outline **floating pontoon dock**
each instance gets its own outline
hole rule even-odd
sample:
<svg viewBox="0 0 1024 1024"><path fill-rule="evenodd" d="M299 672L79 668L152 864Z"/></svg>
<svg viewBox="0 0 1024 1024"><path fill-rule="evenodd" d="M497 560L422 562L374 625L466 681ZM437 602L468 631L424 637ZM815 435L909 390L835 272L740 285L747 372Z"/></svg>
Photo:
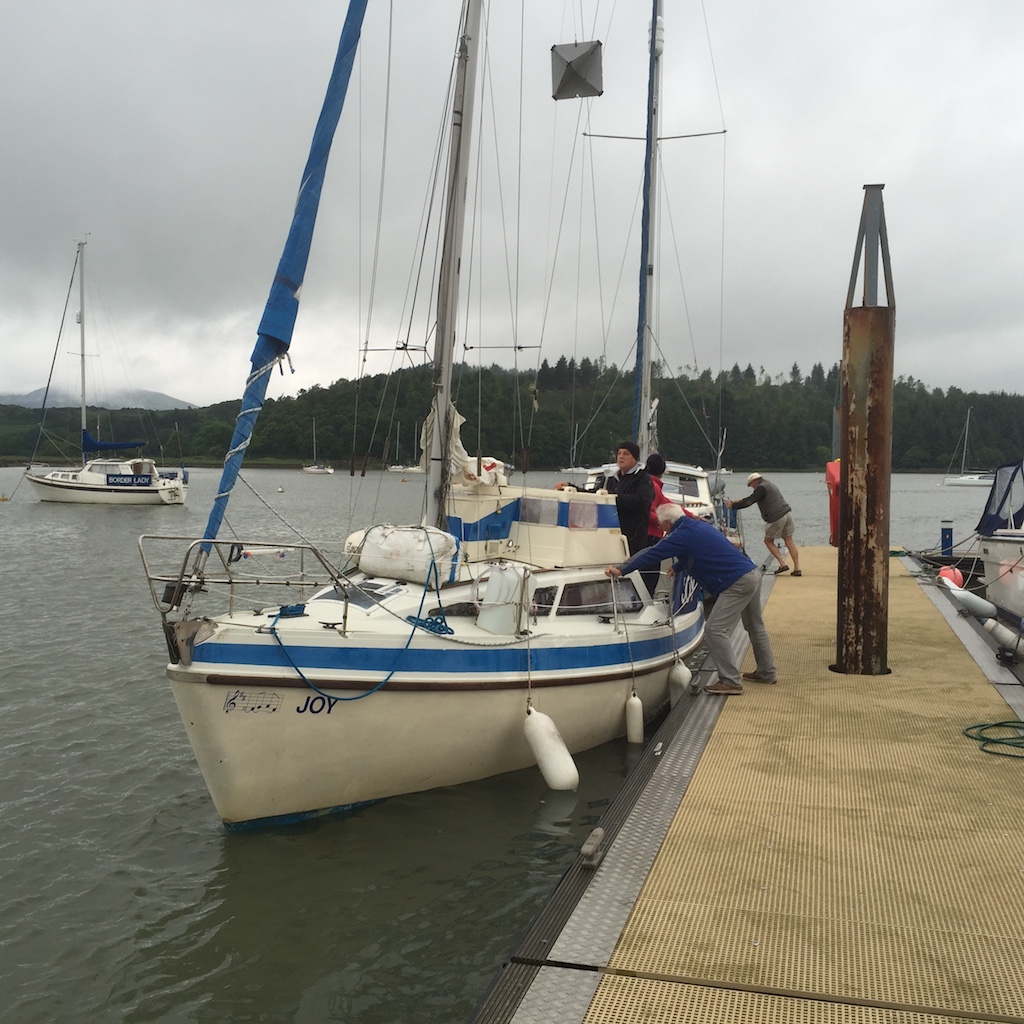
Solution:
<svg viewBox="0 0 1024 1024"><path fill-rule="evenodd" d="M961 732L969 725L1024 718L1023 689L971 622L961 618L942 590L916 578L909 560L891 559L888 676L843 676L829 671L835 657L837 555L828 549L802 549L803 576L765 577L767 619L780 676L777 686L749 683L741 698L695 693L678 702L601 824L606 833L596 868L577 859L472 1018L475 1024L652 1024L656 1022L941 1024L969 1021L1024 1022L1024 759L986 754Z"/></svg>

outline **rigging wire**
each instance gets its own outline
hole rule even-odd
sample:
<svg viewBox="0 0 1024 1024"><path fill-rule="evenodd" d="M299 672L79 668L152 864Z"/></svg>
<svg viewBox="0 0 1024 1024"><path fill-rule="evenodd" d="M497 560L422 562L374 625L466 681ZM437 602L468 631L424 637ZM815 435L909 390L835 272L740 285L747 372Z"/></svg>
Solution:
<svg viewBox="0 0 1024 1024"><path fill-rule="evenodd" d="M76 273L78 269L81 249L76 247L76 254L70 278L64 306L62 312L49 373L41 405L39 425L35 442L29 460L29 468L34 461L44 434L49 394L54 371L73 290ZM13 490L11 497L15 495L24 477L20 477ZM56 439L46 434L48 440L56 445Z"/></svg>

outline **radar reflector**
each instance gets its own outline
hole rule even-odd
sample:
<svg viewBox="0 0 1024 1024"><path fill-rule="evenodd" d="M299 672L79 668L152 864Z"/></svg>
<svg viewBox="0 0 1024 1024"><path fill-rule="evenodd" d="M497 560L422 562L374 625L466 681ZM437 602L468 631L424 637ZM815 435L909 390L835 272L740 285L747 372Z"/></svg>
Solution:
<svg viewBox="0 0 1024 1024"><path fill-rule="evenodd" d="M600 96L603 92L602 69L602 45L600 41L552 45L552 80L553 98L557 100Z"/></svg>

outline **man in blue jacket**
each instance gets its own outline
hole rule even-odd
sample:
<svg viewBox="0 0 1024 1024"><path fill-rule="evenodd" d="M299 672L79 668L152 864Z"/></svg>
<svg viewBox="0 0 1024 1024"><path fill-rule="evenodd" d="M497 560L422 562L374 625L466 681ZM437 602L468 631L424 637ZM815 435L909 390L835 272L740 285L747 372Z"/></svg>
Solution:
<svg viewBox="0 0 1024 1024"><path fill-rule="evenodd" d="M756 671L742 674L743 679L765 683L776 683L777 675L769 638L762 617L760 593L762 574L753 562L712 525L698 518L685 516L679 506L673 503L658 507L659 519L667 535L656 544L637 553L621 566L608 566L604 572L611 577L625 575L635 570L652 568L668 558L673 559L672 571L686 571L716 600L706 622L705 643L717 669L718 679L704 688L706 692L729 695L743 693L739 668L731 640L736 622L741 621L750 639L756 661Z"/></svg>

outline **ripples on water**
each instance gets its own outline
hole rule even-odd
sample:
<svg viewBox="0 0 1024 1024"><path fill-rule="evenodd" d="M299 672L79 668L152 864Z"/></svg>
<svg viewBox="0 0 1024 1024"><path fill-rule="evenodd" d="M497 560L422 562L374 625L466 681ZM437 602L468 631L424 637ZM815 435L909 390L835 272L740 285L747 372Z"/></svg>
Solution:
<svg viewBox="0 0 1024 1024"><path fill-rule="evenodd" d="M14 1022L340 1021L416 1024L464 1020L617 790L634 753L621 741L580 756L581 792L549 794L535 770L384 802L351 815L284 829L226 834L213 811L164 677L165 649L138 560L136 537L143 532L194 535L202 530L217 475L197 472L185 509L109 509L39 504L25 488L0 508L2 717L0 976L4 1019ZM350 519L417 518L421 486L383 474L357 486L344 474L314 478L295 472L249 472L266 499L310 536L344 533ZM938 542L940 518L953 517L958 538L971 532L987 492L936 486L938 477L894 477L892 543L924 548ZM795 509L801 544L827 543L827 502L822 475L774 475ZM247 528L258 521L262 508L247 492L238 492L228 519ZM0 469L0 490L11 495L20 472ZM746 525L758 558L759 521L748 511ZM728 481L732 497L749 493L739 473Z"/></svg>

